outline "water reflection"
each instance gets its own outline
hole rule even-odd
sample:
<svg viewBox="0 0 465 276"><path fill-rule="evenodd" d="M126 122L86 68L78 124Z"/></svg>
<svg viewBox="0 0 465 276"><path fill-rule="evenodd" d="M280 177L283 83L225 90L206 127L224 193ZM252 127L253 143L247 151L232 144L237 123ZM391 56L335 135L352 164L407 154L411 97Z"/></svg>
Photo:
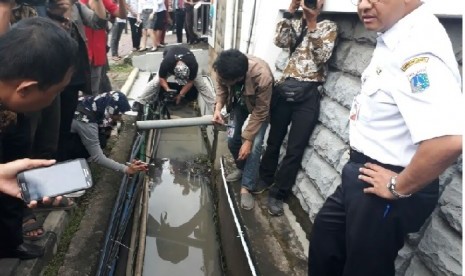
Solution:
<svg viewBox="0 0 465 276"><path fill-rule="evenodd" d="M149 203L149 211L147 227L146 249L143 275L222 275L219 260L219 251L213 219L213 205L208 184L209 179L192 169L192 163L166 159L160 161L153 171L151 193Z"/></svg>

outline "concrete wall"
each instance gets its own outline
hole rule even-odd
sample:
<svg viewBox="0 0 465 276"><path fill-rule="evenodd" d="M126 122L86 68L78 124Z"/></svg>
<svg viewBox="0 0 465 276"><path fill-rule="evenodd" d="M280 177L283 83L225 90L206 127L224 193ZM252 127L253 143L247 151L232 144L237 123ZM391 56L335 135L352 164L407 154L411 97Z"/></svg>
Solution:
<svg viewBox="0 0 465 276"><path fill-rule="evenodd" d="M348 147L349 132L348 116L351 102L360 89L360 76L370 61L376 40L376 34L365 30L355 14L334 13L327 16L337 22L339 27L339 40L330 63L330 73L325 86L326 91L321 103L319 123L309 141L293 191L312 222L325 200L341 182L340 174L343 166L348 160ZM407 238L405 247L400 251L396 263L397 275L461 275L462 268L462 159L458 163L448 169L441 177L441 195L438 206L431 217L424 225L419 233L412 234ZM265 42L271 42L275 24L269 24L269 19L278 20L280 12L275 9L260 14L267 14L266 18L255 18L254 34L250 53L261 57L268 61L271 67L276 69L275 73L278 77L286 63L288 55L285 51L277 52L274 45L261 45ZM460 66L462 68L462 18L441 19L449 34ZM210 49L210 63L223 48L225 24L223 18L226 18L226 0L219 0L218 5L216 42L215 47ZM242 22L242 40L246 39L244 33L250 24L250 16L245 15L241 17L248 22ZM284 141L282 151L284 153L287 141ZM245 51L243 42L240 49ZM245 2L241 12L251 9L244 9Z"/></svg>

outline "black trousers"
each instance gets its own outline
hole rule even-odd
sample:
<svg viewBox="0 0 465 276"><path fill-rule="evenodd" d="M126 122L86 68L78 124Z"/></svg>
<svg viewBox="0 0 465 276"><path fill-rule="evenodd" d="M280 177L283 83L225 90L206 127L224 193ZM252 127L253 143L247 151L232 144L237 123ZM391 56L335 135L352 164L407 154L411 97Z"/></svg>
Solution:
<svg viewBox="0 0 465 276"><path fill-rule="evenodd" d="M188 43L192 43L199 39L193 28L194 20L194 7L191 5L186 5L185 8L185 24L184 24L186 32L187 41Z"/></svg>
<svg viewBox="0 0 465 276"><path fill-rule="evenodd" d="M10 250L15 248L19 245L23 243L22 230L22 225L24 213L26 210L28 213L32 212L25 204L22 200L12 197L0 193L0 252ZM29 156L31 143L30 139L31 135L30 121L28 117L23 114L18 114L16 125L10 128L9 130L2 134L0 141L0 162L5 163Z"/></svg>
<svg viewBox="0 0 465 276"><path fill-rule="evenodd" d="M58 145L60 122L60 112L61 106L60 96L57 96L50 106L45 108L40 111L28 114L28 118L30 119L31 129L32 152L30 157L42 159L56 159Z"/></svg>
<svg viewBox="0 0 465 276"><path fill-rule="evenodd" d="M23 212L25 208L24 202L20 199L8 196L0 193L0 252L4 251L7 252L7 251L15 248L19 245L23 243L22 228Z"/></svg>
<svg viewBox="0 0 465 276"><path fill-rule="evenodd" d="M142 34L142 24L139 25L139 27L136 27L135 24L137 22L137 18L127 17L131 30L131 36L133 48L139 49L138 48L140 47L140 43Z"/></svg>
<svg viewBox="0 0 465 276"><path fill-rule="evenodd" d="M175 21L177 42L182 44L183 30L185 27L185 20L186 14L184 9L176 9L175 14ZM186 35L187 33L187 28L186 30Z"/></svg>
<svg viewBox="0 0 465 276"><path fill-rule="evenodd" d="M289 103L279 97L270 112L270 129L265 152L262 158L259 171L261 180L270 185L275 181L275 185L270 188L270 195L279 199L285 199L290 193L295 181L300 166L304 151L308 143L310 137L318 120L320 105L320 93L316 90L308 92L312 94L307 99L302 102L296 103ZM288 131L288 125L292 123L289 131L288 142L285 155L278 170L277 170L280 149L284 139Z"/></svg>
<svg viewBox="0 0 465 276"><path fill-rule="evenodd" d="M358 179L359 170L366 161L378 164L393 171L400 172L404 168L382 164L374 160L354 161L351 153L351 159L344 167L342 173L342 183L326 201L316 217L311 233L309 254L308 275L315 276L389 276L395 275L394 261L398 252L404 244L404 239L407 233L417 232L435 208L439 195L439 180L436 180L420 191L408 198L390 201L370 194L364 194L363 189L370 186Z"/></svg>
<svg viewBox="0 0 465 276"><path fill-rule="evenodd" d="M60 118L59 141L58 146L57 161L65 161L67 140L69 140L71 136L71 125L78 102L78 92L83 89L83 85L68 85L65 89L60 95L60 100L61 104L60 111Z"/></svg>

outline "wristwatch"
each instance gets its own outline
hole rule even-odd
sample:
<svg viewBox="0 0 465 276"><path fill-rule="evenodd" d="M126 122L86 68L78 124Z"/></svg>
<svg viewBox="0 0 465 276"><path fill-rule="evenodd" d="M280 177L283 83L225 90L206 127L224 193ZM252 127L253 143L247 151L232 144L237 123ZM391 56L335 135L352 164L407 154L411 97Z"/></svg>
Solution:
<svg viewBox="0 0 465 276"><path fill-rule="evenodd" d="M396 184L397 175L390 177L390 180L387 185L388 190L397 198L399 199L406 198L410 197L412 194L402 194L398 193L395 189L397 182Z"/></svg>

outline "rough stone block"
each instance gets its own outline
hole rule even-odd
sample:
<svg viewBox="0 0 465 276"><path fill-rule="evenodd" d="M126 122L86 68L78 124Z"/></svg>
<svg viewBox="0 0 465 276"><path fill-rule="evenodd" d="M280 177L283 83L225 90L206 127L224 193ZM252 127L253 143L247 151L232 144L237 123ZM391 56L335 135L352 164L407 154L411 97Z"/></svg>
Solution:
<svg viewBox="0 0 465 276"><path fill-rule="evenodd" d="M436 275L429 271L428 269L422 262L418 257L413 257L413 258L410 264L407 269L406 268L405 274L401 274L399 275L408 276L431 276Z"/></svg>
<svg viewBox="0 0 465 276"><path fill-rule="evenodd" d="M374 46L376 43L377 34L373 31L367 31L364 25L359 20L358 22L355 26L354 31L354 39L356 42L368 44Z"/></svg>
<svg viewBox="0 0 465 276"><path fill-rule="evenodd" d="M346 108L350 109L354 98L360 91L361 86L359 77L355 77L349 74L342 72L336 71L338 72L330 72L328 75L327 81L324 86L326 95Z"/></svg>
<svg viewBox="0 0 465 276"><path fill-rule="evenodd" d="M321 208L324 202L323 198L315 188L313 181L306 176L304 172L300 171L297 176L296 183L293 188L293 192L298 199L301 204L303 208L308 214L311 221L313 222L318 212Z"/></svg>
<svg viewBox="0 0 465 276"><path fill-rule="evenodd" d="M338 29L338 38L340 39L353 40L354 34L354 27L356 23L357 18L353 16L339 16L331 19L333 20L337 23Z"/></svg>
<svg viewBox="0 0 465 276"><path fill-rule="evenodd" d="M304 150L303 156L301 164L302 168L304 168L308 166L312 166L309 163L311 156L314 152L314 148L312 147L306 147Z"/></svg>
<svg viewBox="0 0 465 276"><path fill-rule="evenodd" d="M359 77L368 65L371 59L374 47L367 45L355 44L350 50L346 60L344 61L343 71L351 73Z"/></svg>
<svg viewBox="0 0 465 276"><path fill-rule="evenodd" d="M331 58L329 62L330 67L336 68L339 72L340 71L344 68L344 62L348 55L351 47L352 47L354 43L350 41L340 41L337 46L334 50Z"/></svg>
<svg viewBox="0 0 465 276"><path fill-rule="evenodd" d="M333 193L336 188L341 182L341 178L337 171L317 154L312 154L309 159L308 165L304 169L306 174L312 182L316 184L315 188L319 191L323 198L327 199L326 198Z"/></svg>
<svg viewBox="0 0 465 276"><path fill-rule="evenodd" d="M340 137L333 133L328 129L324 127L321 127L319 132L315 139L314 146L320 156L321 156L335 169L339 163L340 158L348 147Z"/></svg>
<svg viewBox="0 0 465 276"><path fill-rule="evenodd" d="M321 108L319 116L319 119L322 124L340 137L345 143L349 143L349 110L345 108L336 102L327 97L322 99L321 104Z"/></svg>
<svg viewBox="0 0 465 276"><path fill-rule="evenodd" d="M440 218L437 214L433 214L432 219L418 247L418 255L422 261L435 276L457 276L462 275L462 242L461 237Z"/></svg>
<svg viewBox="0 0 465 276"><path fill-rule="evenodd" d="M447 185L439 201L439 215L448 222L451 227L461 234L462 232L462 179L458 173L452 179L449 185Z"/></svg>
<svg viewBox="0 0 465 276"><path fill-rule="evenodd" d="M395 264L396 276L403 276L407 268L410 264L411 260L414 255L414 253L413 248L408 245L405 245L398 253L398 255L395 261Z"/></svg>

